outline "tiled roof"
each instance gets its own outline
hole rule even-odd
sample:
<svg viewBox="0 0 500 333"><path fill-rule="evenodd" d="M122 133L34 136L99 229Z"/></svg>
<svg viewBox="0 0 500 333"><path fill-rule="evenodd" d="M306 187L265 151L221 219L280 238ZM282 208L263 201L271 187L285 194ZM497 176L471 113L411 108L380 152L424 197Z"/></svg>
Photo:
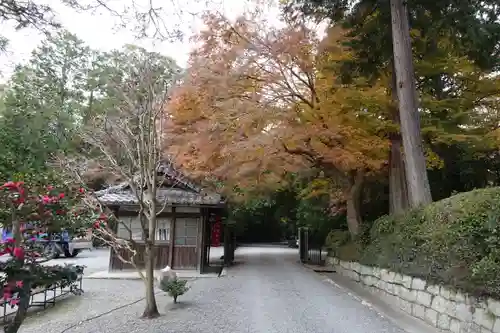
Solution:
<svg viewBox="0 0 500 333"><path fill-rule="evenodd" d="M180 189L172 188L157 189L157 199L160 204L193 205L215 205L223 203L224 201L220 194L214 193L198 193ZM128 188L127 184L122 184L120 185L114 186L104 190L96 192L97 196L102 203L106 205L118 205L137 204L138 200L132 191Z"/></svg>
<svg viewBox="0 0 500 333"><path fill-rule="evenodd" d="M209 193L204 193L201 188L192 182L184 175L180 171L175 169L172 164L167 161L163 161L158 167L157 171L159 175L171 179L176 187L157 188L157 201L162 204L189 205L216 205L226 202L221 195L213 192ZM138 201L127 182L120 184L95 193L101 202L106 205L117 205L138 204Z"/></svg>

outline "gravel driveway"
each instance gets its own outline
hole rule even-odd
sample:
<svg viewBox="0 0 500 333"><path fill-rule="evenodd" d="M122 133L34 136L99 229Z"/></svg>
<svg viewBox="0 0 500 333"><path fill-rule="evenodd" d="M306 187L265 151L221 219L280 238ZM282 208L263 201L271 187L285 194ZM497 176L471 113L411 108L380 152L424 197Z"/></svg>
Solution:
<svg viewBox="0 0 500 333"><path fill-rule="evenodd" d="M344 291L323 281L322 277L296 263L298 256L297 250L277 247L238 248L236 257L240 263L229 270L227 276L220 278L204 278L191 282L192 289L180 299L180 303L174 307L170 298L160 293L157 299L162 316L154 320L138 320L144 306L143 302L127 305L141 298L143 288L141 281L85 280L85 295L60 302L55 308L30 317L22 327L21 333L37 333L41 332L60 333L64 332L75 333L222 333L404 333L399 328L350 296ZM118 308L107 314L103 313Z"/></svg>

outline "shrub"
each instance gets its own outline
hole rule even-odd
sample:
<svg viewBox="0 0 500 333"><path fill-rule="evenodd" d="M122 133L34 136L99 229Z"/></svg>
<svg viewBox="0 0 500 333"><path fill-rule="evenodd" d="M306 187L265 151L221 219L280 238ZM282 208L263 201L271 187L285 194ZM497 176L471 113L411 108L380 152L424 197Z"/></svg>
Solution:
<svg viewBox="0 0 500 333"><path fill-rule="evenodd" d="M371 228L369 244L361 250L360 263L382 267L405 274L419 277L433 282L450 286L478 296L492 296L500 299L500 188L496 187L461 193L419 209L415 209L399 216L385 216L378 219Z"/></svg>
<svg viewBox="0 0 500 333"><path fill-rule="evenodd" d="M343 246L348 243L350 239L350 235L349 231L343 230L331 230L328 234L325 241L325 245L330 254L337 255L338 250Z"/></svg>
<svg viewBox="0 0 500 333"><path fill-rule="evenodd" d="M186 293L189 289L189 287L185 284L187 284L187 280L183 280L175 278L176 279L168 279L164 278L160 283L160 289L168 293L168 295L172 297L175 304L176 302L177 304L177 298L182 295Z"/></svg>

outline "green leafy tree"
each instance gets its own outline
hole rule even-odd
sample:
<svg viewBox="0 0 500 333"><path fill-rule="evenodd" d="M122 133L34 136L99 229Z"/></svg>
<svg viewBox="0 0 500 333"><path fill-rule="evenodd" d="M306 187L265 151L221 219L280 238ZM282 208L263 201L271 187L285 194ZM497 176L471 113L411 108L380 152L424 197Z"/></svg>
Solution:
<svg viewBox="0 0 500 333"><path fill-rule="evenodd" d="M3 108L0 120L0 137L2 144L2 153L4 157L0 166L0 174L3 179L11 179L15 173L38 173L47 171L47 162L51 156L59 152L73 149L73 143L74 131L78 124L85 106L85 87L89 55L90 50L75 36L65 31L61 31L45 39L41 46L35 49L30 60L26 65L17 67L3 94Z"/></svg>
<svg viewBox="0 0 500 333"><path fill-rule="evenodd" d="M497 70L500 64L499 50L500 36L500 24L496 18L498 14L498 0L482 1L429 2L417 0L412 2L409 14L416 74L417 88L421 96L421 118L424 140L427 146L428 163L435 141L463 141L467 135L471 145L477 144L477 138L485 132L464 130L477 120L477 109L492 102L487 98L498 93L497 85L489 74ZM389 1L359 0L350 8L351 2L340 0L322 0L318 1L296 0L286 2L285 11L294 18L314 17L320 19L328 18L350 30L351 39L348 43L356 55L351 61L344 62L344 80L348 81L357 76L362 76L374 80L383 76L387 77L387 87L396 103L395 89L396 85L393 73L392 53L391 22ZM391 212L400 212L408 206L401 142L397 104L383 116L395 122L397 128L390 134L391 148L389 163L391 202Z"/></svg>

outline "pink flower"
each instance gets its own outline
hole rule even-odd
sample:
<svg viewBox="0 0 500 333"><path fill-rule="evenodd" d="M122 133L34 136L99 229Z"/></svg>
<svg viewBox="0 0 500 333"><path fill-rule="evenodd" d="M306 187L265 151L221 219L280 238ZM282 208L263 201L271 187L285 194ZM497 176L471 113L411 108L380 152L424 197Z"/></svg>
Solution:
<svg viewBox="0 0 500 333"><path fill-rule="evenodd" d="M14 239L12 238L6 238L5 241L5 243L11 243L9 244L14 243Z"/></svg>
<svg viewBox="0 0 500 333"><path fill-rule="evenodd" d="M43 196L42 198L42 202L45 204L47 204L51 202L53 200L48 196Z"/></svg>
<svg viewBox="0 0 500 333"><path fill-rule="evenodd" d="M23 286L23 281L16 281L16 287L18 288L22 288Z"/></svg>

